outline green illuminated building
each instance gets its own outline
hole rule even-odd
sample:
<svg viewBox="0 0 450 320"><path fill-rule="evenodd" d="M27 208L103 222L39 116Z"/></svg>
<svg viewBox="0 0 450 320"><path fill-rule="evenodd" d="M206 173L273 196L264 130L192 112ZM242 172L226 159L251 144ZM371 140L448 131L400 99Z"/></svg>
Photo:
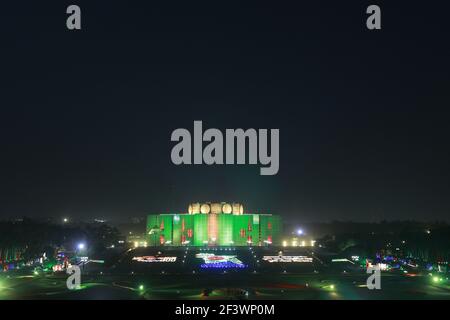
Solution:
<svg viewBox="0 0 450 320"><path fill-rule="evenodd" d="M172 246L205 246L209 245L226 246L246 246L251 245L255 246L276 245L280 245L281 227L281 220L279 216L270 214L244 214L242 205L234 203L233 204L223 203L194 203L189 206L188 213L156 214L149 215L147 219L147 243L151 246L169 245Z"/></svg>

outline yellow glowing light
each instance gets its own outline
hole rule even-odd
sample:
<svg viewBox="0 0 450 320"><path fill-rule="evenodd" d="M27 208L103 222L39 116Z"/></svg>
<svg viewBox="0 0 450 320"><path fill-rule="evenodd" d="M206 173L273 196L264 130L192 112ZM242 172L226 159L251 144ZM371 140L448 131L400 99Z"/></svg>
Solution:
<svg viewBox="0 0 450 320"><path fill-rule="evenodd" d="M287 242L285 239L282 243L283 247L287 247Z"/></svg>

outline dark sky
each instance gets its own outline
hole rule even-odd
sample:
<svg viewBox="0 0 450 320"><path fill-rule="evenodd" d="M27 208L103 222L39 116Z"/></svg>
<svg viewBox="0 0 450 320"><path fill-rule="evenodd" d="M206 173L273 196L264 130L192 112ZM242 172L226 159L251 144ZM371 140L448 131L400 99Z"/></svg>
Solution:
<svg viewBox="0 0 450 320"><path fill-rule="evenodd" d="M14 1L15 5L2 3L0 26L0 82L0 217L29 216L68 216L76 218L126 218L156 212L183 212L191 201L241 201L248 211L274 212L299 221L410 219L429 220L449 218L450 206L449 132L450 82L449 7L442 1L377 1L382 10L382 31L368 31L365 26L367 1L295 1L282 4L278 1L237 2L147 1ZM170 162L171 132L178 127L192 129L194 120L202 120L205 128L280 128L280 170L277 176L259 176L259 166L175 166ZM82 31L66 30L66 6L79 3L82 10Z"/></svg>

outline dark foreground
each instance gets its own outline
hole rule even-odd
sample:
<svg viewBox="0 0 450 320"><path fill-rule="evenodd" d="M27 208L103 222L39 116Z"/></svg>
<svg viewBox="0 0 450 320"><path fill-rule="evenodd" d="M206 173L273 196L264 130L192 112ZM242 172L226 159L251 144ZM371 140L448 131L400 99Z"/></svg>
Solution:
<svg viewBox="0 0 450 320"><path fill-rule="evenodd" d="M450 286L446 284L435 284L428 276L407 277L399 275L382 275L382 290L368 290L365 284L367 277L363 274L342 275L308 274L301 275L285 274L272 275L262 274L235 274L150 275L146 276L133 275L123 276L109 276L97 275L95 277L83 276L81 288L72 291L66 288L66 275L0 275L0 299L157 299L184 299L188 300L227 299L310 299L317 300L344 299L348 300L371 299L450 299Z"/></svg>

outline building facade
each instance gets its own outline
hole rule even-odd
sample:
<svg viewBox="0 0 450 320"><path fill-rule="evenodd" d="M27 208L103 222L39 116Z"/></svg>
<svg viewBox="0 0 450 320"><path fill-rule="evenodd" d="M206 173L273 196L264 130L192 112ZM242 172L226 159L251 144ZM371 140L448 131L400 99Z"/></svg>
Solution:
<svg viewBox="0 0 450 320"><path fill-rule="evenodd" d="M281 233L281 220L279 216L270 214L248 213L244 213L243 205L235 203L231 204L225 203L194 203L189 206L188 213L150 214L147 219L147 243L151 246L159 246L163 245L176 246L254 246L279 245Z"/></svg>

